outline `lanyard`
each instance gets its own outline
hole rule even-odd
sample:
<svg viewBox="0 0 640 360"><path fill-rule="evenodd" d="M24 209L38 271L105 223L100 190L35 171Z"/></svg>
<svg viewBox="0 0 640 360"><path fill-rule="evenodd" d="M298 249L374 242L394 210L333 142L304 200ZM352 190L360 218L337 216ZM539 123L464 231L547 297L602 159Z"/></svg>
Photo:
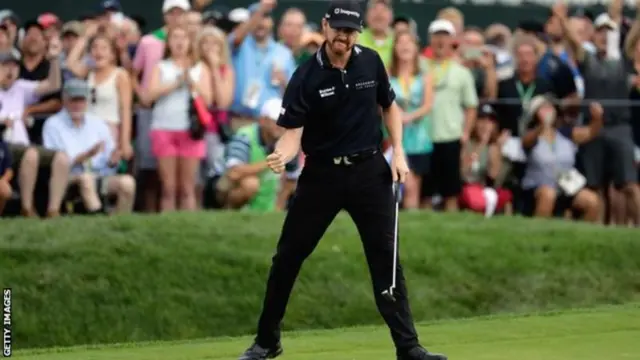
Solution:
<svg viewBox="0 0 640 360"><path fill-rule="evenodd" d="M438 65L435 61L431 61L432 67L431 65L431 69L435 70L433 72L434 76L433 77L435 86L437 87L441 87L440 81L441 82L443 77L448 74L448 68L450 64L448 60Z"/></svg>
<svg viewBox="0 0 640 360"><path fill-rule="evenodd" d="M517 80L516 84L516 88L519 94L520 99L522 102L523 109L527 109L529 101L531 100L535 91L536 87L535 83L533 83L527 87L526 91L525 91L521 82Z"/></svg>

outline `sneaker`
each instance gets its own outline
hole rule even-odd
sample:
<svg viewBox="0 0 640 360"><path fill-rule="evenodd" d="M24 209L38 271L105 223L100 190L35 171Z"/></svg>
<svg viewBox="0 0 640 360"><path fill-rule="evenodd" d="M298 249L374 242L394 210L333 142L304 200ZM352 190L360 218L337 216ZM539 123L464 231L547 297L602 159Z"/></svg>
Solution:
<svg viewBox="0 0 640 360"><path fill-rule="evenodd" d="M255 343L250 347L237 359L240 360L256 360L273 359L282 354L283 350L279 342L274 348L264 348L259 345Z"/></svg>
<svg viewBox="0 0 640 360"><path fill-rule="evenodd" d="M399 353L397 356L397 360L447 360L447 356L440 354L433 354L429 352L421 346L416 346L405 353L401 355Z"/></svg>

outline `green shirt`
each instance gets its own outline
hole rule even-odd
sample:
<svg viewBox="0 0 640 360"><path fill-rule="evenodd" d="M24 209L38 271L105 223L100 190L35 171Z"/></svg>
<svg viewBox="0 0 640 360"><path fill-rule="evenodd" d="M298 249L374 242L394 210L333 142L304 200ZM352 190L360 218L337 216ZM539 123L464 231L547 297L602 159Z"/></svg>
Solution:
<svg viewBox="0 0 640 360"><path fill-rule="evenodd" d="M378 53L386 68L390 65L392 57L393 47L394 34L390 31L385 40L381 41L375 39L372 33L369 29L364 29L359 38L358 43L366 47L370 48L374 50Z"/></svg>
<svg viewBox="0 0 640 360"><path fill-rule="evenodd" d="M455 61L448 61L438 64L430 60L428 65L429 71L433 74L433 78L435 94L431 116L432 130L431 135L433 143L442 142L447 142L457 140L461 138L463 132L465 120L465 108L478 107L478 97L476 92L474 79L472 73L467 68Z"/></svg>
<svg viewBox="0 0 640 360"><path fill-rule="evenodd" d="M294 57L296 65L299 66L303 63L309 59L314 55L308 51L309 50L304 49L298 54L294 54Z"/></svg>

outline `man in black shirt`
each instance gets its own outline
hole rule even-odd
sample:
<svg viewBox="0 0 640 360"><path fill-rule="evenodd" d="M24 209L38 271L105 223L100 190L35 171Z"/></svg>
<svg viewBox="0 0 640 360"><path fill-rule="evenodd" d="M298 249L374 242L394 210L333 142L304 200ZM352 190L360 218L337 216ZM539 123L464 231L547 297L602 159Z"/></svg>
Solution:
<svg viewBox="0 0 640 360"><path fill-rule="evenodd" d="M340 210L345 209L354 220L361 236L372 279L377 307L390 329L399 360L445 360L445 356L431 354L420 346L409 307L405 283L401 267L397 265L395 301L388 300L381 293L390 286L394 257L394 200L391 180L403 182L409 171L402 146L402 127L399 108L394 102L395 97L382 61L375 51L356 44L357 34L362 28L362 13L357 1L334 1L321 23L326 41L316 54L297 69L286 89L278 124L286 129L267 161L270 168L280 174L286 165L299 151L300 143L306 156L305 163L291 207L287 215L269 276L262 314L260 318L255 343L241 356L239 360L260 360L278 356L282 351L280 344L280 326L293 285L303 262L311 254L324 233ZM380 106L394 150L391 169L387 164L380 150L382 138L381 129Z"/></svg>
<svg viewBox="0 0 640 360"><path fill-rule="evenodd" d="M46 57L49 45L46 40L45 36L44 29L40 24L34 21L29 21L24 26L25 36L23 41L22 58L19 77L24 80L41 81L47 78L51 64ZM23 116L26 119L30 117L34 119L33 127L29 131L29 135L32 142L36 144L42 144L42 128L44 121L51 115L56 113L61 110L62 106L61 101L61 92L58 91L41 98L38 103L28 106L25 110Z"/></svg>

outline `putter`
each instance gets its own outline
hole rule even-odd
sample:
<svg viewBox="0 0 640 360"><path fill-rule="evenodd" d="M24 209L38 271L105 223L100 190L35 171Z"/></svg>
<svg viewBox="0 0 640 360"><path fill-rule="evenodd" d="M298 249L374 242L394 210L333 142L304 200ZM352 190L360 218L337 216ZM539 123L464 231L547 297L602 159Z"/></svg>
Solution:
<svg viewBox="0 0 640 360"><path fill-rule="evenodd" d="M397 181L394 185L395 211L394 239L393 263L392 274L392 279L391 286L387 289L382 292L382 296L391 302L395 302L394 290L396 286L396 272L398 256L398 226L399 210L399 206L401 199L400 185Z"/></svg>

